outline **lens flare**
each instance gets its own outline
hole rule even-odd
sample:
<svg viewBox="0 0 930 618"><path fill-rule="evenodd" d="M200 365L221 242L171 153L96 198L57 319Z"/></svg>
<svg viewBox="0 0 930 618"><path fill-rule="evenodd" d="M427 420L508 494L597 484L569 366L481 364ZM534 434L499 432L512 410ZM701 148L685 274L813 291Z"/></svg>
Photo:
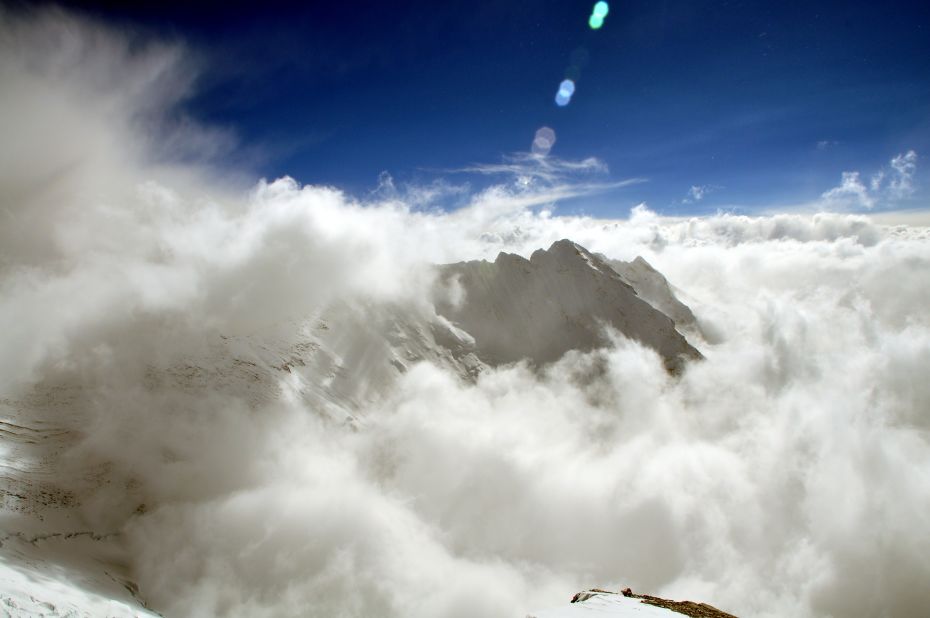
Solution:
<svg viewBox="0 0 930 618"><path fill-rule="evenodd" d="M575 91L575 83L570 79L565 79L560 83L558 91L555 97L555 101L560 107L564 107L570 102L571 98Z"/></svg>
<svg viewBox="0 0 930 618"><path fill-rule="evenodd" d="M533 154L544 156L547 155L553 146L556 140L556 136L553 129L544 126L537 130L531 148Z"/></svg>
<svg viewBox="0 0 930 618"><path fill-rule="evenodd" d="M589 25L592 29L597 30L603 26L604 20L609 12L609 4L605 1L601 0L594 5L591 16L589 18Z"/></svg>

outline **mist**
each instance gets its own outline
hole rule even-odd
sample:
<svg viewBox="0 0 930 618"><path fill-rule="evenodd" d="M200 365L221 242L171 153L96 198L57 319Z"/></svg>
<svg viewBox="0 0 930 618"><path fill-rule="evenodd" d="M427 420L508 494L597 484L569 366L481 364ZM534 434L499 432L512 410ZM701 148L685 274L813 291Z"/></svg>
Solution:
<svg viewBox="0 0 930 618"><path fill-rule="evenodd" d="M832 213L668 219L640 205L624 221L557 215L556 198L592 191L585 179L549 174L543 182L499 184L469 196L466 206L449 213L397 195L361 200L332 187L305 186L290 178L245 181L246 172L224 172L212 162L235 145L235 135L177 120L177 107L195 86L200 67L182 43L156 41L55 10L26 15L0 12L0 232L0 386L5 406L51 414L75 436L53 474L73 495L89 527L120 535L142 598L165 616L385 616L430 617L521 616L589 587L622 588L710 603L741 616L921 616L930 601L930 313L930 248L926 228L881 226L861 214ZM653 351L614 333L612 347L568 355L543 369L520 364L489 369L470 382L437 363L419 362L350 402L354 423L333 422L304 391L316 392L312 374L254 369L252 383L225 372L223 341L259 341L273 330L283 349L296 344L299 331L285 326L340 305L363 316L434 315L435 263L494 257L500 250L526 255L564 237L615 260L643 256L676 286L704 333L692 341L707 358L671 377ZM351 334L360 340L382 336L374 329Z"/></svg>

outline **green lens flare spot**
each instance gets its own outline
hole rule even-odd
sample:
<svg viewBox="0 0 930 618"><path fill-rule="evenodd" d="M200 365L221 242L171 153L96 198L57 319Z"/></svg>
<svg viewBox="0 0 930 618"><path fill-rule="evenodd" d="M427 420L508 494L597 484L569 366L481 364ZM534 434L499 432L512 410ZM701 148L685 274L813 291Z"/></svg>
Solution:
<svg viewBox="0 0 930 618"><path fill-rule="evenodd" d="M596 15L592 14L589 20L589 25L592 29L596 30L600 29L603 25L604 19Z"/></svg>

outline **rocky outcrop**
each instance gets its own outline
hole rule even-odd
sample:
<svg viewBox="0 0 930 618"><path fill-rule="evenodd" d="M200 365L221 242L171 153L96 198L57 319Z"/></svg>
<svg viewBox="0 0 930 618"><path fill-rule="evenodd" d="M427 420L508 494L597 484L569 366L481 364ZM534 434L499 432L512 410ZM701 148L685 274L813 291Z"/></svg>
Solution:
<svg viewBox="0 0 930 618"><path fill-rule="evenodd" d="M619 593L594 588L575 594L569 605L561 607L528 614L526 618L579 618L594 615L616 618L675 618L683 615L693 618L737 618L708 604L689 601L675 601L649 595L635 594L628 588Z"/></svg>

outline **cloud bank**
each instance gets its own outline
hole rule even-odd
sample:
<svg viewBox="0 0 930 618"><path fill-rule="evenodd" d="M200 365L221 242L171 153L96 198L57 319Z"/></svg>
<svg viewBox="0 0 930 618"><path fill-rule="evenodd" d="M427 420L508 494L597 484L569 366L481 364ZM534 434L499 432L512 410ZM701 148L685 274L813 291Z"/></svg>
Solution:
<svg viewBox="0 0 930 618"><path fill-rule="evenodd" d="M923 229L879 227L866 217L838 214L669 219L640 207L625 221L556 216L548 206L571 189L563 166L541 166L539 187L493 186L450 213L421 208L394 194L360 202L332 188L305 186L285 177L239 192L196 163L205 140L174 147L164 120L195 78L177 45L129 44L128 36L54 11L27 20L3 14L0 31L0 117L6 136L0 169L0 317L0 376L5 402L28 402L35 393L70 393L61 422L79 436L54 473L79 499L81 515L90 528L121 533L142 597L167 616L514 616L567 599L580 588L626 586L668 596L701 600L745 616L920 616L930 602L930 496L930 388L924 378L930 357L930 246ZM222 371L215 340L259 341L267 328L318 312L335 301L377 312L389 304L415 315L430 311L430 263L492 257L501 249L526 254L564 236L617 260L642 255L677 286L714 344L697 342L707 359L673 380L652 351L619 337L610 349L570 354L540 373L520 365L486 371L474 384L430 363L414 364L390 389L360 405L357 431L329 421L304 398L295 373L281 371L267 389ZM912 162L906 155L891 166L903 180Z"/></svg>

